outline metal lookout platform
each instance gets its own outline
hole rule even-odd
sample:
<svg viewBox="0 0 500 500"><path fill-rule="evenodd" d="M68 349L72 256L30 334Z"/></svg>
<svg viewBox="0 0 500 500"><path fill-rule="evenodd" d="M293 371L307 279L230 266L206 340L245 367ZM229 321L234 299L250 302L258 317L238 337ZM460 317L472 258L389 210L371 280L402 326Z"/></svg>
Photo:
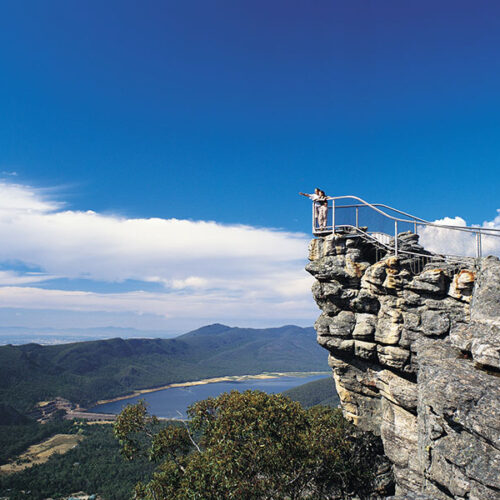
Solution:
<svg viewBox="0 0 500 500"><path fill-rule="evenodd" d="M452 225L430 222L384 204L377 203L371 204L356 196L348 196L328 197L328 213L325 227L319 228L318 208L313 202L312 221L312 231L315 236L325 236L333 233L345 235L351 237L358 237L371 242L378 248L396 256L405 255L409 256L429 257L429 252L422 253L402 248L401 241L403 236L414 234L419 236L419 243L427 250L447 260L453 260L474 257L479 259L485 255L498 252L500 245L500 229L488 227Z"/></svg>

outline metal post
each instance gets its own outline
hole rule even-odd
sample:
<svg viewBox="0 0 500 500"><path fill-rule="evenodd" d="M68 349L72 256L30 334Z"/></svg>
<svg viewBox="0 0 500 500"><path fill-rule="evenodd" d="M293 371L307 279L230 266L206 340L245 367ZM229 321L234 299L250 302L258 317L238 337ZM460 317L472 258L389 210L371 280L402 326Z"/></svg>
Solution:
<svg viewBox="0 0 500 500"><path fill-rule="evenodd" d="M355 224L356 228L359 228L359 207L356 207L356 220Z"/></svg>
<svg viewBox="0 0 500 500"><path fill-rule="evenodd" d="M332 232L335 233L335 200L332 200Z"/></svg>
<svg viewBox="0 0 500 500"><path fill-rule="evenodd" d="M395 224L394 243L395 255L397 258L398 254L398 222L399 221L395 220Z"/></svg>
<svg viewBox="0 0 500 500"><path fill-rule="evenodd" d="M476 234L476 257L479 259L481 256L481 233L482 232L478 231L474 234Z"/></svg>
<svg viewBox="0 0 500 500"><path fill-rule="evenodd" d="M417 223L418 222L414 221L414 233L417 234L418 234L417 231Z"/></svg>

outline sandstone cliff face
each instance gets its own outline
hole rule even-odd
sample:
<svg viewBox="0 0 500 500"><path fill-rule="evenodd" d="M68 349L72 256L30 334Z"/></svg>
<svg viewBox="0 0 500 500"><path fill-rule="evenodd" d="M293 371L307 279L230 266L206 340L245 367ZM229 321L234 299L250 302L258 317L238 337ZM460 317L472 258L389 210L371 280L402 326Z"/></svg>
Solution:
<svg viewBox="0 0 500 500"><path fill-rule="evenodd" d="M319 344L329 351L329 361L345 415L362 428L380 434L387 455L393 465L397 495L416 493L435 499L464 498L481 500L500 498L500 261L492 256L478 262L473 259L454 264L429 259L426 264L415 259L387 257L377 261L377 250L372 244L348 235L331 235L311 241L308 271L317 279L312 289L315 299L322 312L315 325ZM417 235L401 235L400 247L418 248Z"/></svg>

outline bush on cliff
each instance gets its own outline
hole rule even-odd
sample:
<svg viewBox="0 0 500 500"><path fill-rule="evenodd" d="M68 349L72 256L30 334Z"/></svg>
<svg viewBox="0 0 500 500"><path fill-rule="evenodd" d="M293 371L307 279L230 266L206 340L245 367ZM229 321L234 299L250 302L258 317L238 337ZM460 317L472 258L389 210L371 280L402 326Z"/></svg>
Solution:
<svg viewBox="0 0 500 500"><path fill-rule="evenodd" d="M258 391L247 391L243 393L233 391L195 404L188 410L190 421L184 426L159 428L157 420L148 415L144 402L125 408L119 416L114 427L115 436L120 440L123 453L130 459L145 454L159 465L150 482L136 485L136 497L143 499L173 499L202 498L206 500L228 498L253 499L343 498L356 494L362 498L369 495L374 474L374 456L381 453L379 441L372 436L360 433L355 427L343 418L339 410L318 406L305 410L299 404L281 395L271 395Z"/></svg>

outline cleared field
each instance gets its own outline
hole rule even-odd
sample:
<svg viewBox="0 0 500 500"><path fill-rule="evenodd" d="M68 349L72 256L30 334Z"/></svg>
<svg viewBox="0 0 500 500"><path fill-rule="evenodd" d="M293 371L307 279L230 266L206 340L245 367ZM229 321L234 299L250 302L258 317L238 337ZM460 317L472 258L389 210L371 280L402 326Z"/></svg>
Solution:
<svg viewBox="0 0 500 500"><path fill-rule="evenodd" d="M0 473L9 474L17 472L37 464L45 463L54 453L63 454L76 446L84 437L80 435L70 434L57 434L42 442L31 446L15 460L10 463L0 466Z"/></svg>

